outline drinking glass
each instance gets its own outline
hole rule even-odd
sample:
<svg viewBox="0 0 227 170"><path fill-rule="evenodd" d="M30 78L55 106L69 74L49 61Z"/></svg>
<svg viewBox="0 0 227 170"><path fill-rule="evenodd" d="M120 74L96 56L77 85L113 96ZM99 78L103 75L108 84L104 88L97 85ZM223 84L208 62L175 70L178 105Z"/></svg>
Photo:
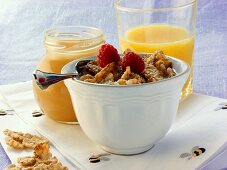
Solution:
<svg viewBox="0 0 227 170"><path fill-rule="evenodd" d="M118 33L120 45L122 52L129 48L133 51L141 53L152 53L157 50L161 50L167 55L175 57L180 59L188 63L191 67L191 73L182 90L181 99L183 99L187 96L191 94L193 89L192 85L193 75L193 62L194 40L195 31L196 15L196 0L134 0L136 1L128 0L115 0L115 6L117 21Z"/></svg>

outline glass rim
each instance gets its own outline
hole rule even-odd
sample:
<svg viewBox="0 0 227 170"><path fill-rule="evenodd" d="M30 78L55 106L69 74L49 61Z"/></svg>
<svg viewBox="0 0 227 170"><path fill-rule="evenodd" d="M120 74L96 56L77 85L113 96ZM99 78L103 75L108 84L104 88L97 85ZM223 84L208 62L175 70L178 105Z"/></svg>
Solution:
<svg viewBox="0 0 227 170"><path fill-rule="evenodd" d="M104 37L104 32L100 29L95 27L85 26L57 26L50 28L47 30L46 30L44 34L45 38L52 39L56 39L56 40L59 38L52 36L51 37L51 33L55 32L53 31L63 32L65 31L59 31L59 30L67 28L83 28L91 30L93 30L97 31L97 35L94 37L88 38L84 38L80 40L78 38L76 41L86 40L84 41L89 40L96 39ZM64 39L64 41L71 41L74 39Z"/></svg>
<svg viewBox="0 0 227 170"><path fill-rule="evenodd" d="M114 0L114 5L117 10L128 12L147 12L160 11L164 11L177 9L182 8L193 5L194 4L198 1L196 0L191 0L190 2L179 5L174 5L169 7L153 8L134 8L121 6L119 2L122 0Z"/></svg>

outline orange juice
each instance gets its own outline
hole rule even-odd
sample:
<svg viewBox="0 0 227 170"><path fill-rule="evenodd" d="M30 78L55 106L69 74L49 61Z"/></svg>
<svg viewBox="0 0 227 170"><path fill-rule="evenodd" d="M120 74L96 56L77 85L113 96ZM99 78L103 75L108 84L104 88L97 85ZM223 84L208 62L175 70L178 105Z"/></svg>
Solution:
<svg viewBox="0 0 227 170"><path fill-rule="evenodd" d="M166 55L172 56L180 59L186 62L192 67L193 62L194 40L194 36L185 29L180 27L168 25L146 25L142 26L136 27L130 29L126 32L125 37L119 37L120 41L120 45L122 52L128 48L136 52L145 52L152 53L159 49L163 50ZM184 86L182 92L182 98L183 98L192 93L192 70L190 76Z"/></svg>
<svg viewBox="0 0 227 170"><path fill-rule="evenodd" d="M86 27L82 27L81 30L76 26L75 30L79 32L75 33L77 34L71 33L67 30L67 32L59 32L55 30L46 35L45 43L46 47L46 54L40 61L36 68L46 72L60 73L63 66L69 62L79 58L97 55L99 47L103 44L104 38L102 32L94 28ZM33 89L35 97L39 105L41 110L49 117L54 120L61 122L69 123L77 121L75 113L73 108L68 90L65 86L63 81L50 86L46 90L41 90L33 80ZM92 38L85 38L82 36L88 36L92 35ZM102 34L99 36L95 34ZM71 28L70 26L66 28Z"/></svg>

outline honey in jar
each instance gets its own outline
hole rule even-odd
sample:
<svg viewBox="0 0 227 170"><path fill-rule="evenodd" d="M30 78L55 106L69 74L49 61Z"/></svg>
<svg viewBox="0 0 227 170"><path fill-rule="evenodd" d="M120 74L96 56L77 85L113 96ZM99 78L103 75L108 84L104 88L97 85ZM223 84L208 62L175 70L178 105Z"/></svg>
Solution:
<svg viewBox="0 0 227 170"><path fill-rule="evenodd" d="M69 62L79 58L92 56L97 55L99 47L104 43L104 36L102 31L96 28L89 27L83 26L66 26L64 27L60 27L48 30L45 34L45 41L46 53L41 59L38 64L36 69L43 70L41 71L56 73L60 73L63 66ZM67 123L72 123L77 122L76 116L72 105L69 93L63 82L59 82L50 86L44 90L40 89L37 84L33 80L33 89L35 97L41 110L50 118L56 121Z"/></svg>

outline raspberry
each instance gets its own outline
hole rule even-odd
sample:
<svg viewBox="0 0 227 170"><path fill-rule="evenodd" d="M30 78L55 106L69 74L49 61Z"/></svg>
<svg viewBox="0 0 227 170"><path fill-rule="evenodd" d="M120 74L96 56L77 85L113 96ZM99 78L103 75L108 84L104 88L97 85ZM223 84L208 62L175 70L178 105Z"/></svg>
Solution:
<svg viewBox="0 0 227 170"><path fill-rule="evenodd" d="M38 82L41 83L43 83L47 80L43 77L39 77L41 78L38 78Z"/></svg>
<svg viewBox="0 0 227 170"><path fill-rule="evenodd" d="M103 68L104 67L110 63L114 62L118 62L120 59L120 55L118 53L117 49L112 46L113 45L107 44L103 44L99 50L99 52L97 56L97 59L99 66Z"/></svg>
<svg viewBox="0 0 227 170"><path fill-rule="evenodd" d="M129 52L126 52L124 57L122 61L122 69L125 70L126 70L126 67L129 66L130 66L132 72L140 74L145 68L145 64L142 58L137 54L131 51L127 51Z"/></svg>

